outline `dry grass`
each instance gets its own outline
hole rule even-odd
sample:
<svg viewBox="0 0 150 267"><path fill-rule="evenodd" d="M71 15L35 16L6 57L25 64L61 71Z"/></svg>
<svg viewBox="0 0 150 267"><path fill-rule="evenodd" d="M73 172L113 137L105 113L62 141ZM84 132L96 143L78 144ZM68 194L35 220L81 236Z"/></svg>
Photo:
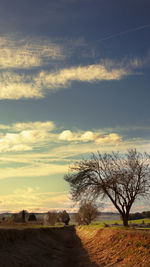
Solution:
<svg viewBox="0 0 150 267"><path fill-rule="evenodd" d="M113 266L115 267L120 266L129 267L133 266L138 267L150 267L150 231L138 230L118 230L109 228L105 229L101 229L84 227L77 227L77 234L81 239L85 249L87 250L90 256L91 260L96 262L100 266Z"/></svg>

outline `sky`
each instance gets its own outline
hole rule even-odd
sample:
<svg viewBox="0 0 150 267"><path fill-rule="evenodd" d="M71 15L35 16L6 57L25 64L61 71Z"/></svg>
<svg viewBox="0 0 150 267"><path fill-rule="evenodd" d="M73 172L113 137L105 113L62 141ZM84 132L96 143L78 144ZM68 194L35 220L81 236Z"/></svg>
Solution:
<svg viewBox="0 0 150 267"><path fill-rule="evenodd" d="M0 197L0 212L15 212L23 209L36 212L46 212L50 210L65 210L72 211L76 209L70 199L69 186L64 180L64 175L68 173L69 166L77 160L90 157L90 153L118 151L122 153L133 147L142 152L150 152L150 91L149 87L150 81L150 19L149 15L150 5L149 0L28 0L0 0ZM134 204L132 211L138 211L149 210L149 203L145 200L141 200ZM106 202L103 211L116 211L110 202Z"/></svg>

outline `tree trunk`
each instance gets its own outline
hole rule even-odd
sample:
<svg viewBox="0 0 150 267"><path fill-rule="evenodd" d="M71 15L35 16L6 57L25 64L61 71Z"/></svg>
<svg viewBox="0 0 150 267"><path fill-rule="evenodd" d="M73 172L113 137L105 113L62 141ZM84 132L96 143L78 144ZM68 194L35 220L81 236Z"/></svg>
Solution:
<svg viewBox="0 0 150 267"><path fill-rule="evenodd" d="M126 227L129 227L128 222L129 216L126 214L122 214L123 225Z"/></svg>

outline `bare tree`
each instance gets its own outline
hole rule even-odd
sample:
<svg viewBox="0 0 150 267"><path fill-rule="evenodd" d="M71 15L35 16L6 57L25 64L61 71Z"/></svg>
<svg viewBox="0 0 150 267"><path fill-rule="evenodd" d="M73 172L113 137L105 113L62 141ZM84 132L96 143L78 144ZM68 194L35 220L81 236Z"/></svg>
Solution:
<svg viewBox="0 0 150 267"><path fill-rule="evenodd" d="M52 225L56 225L55 224L57 221L57 213L54 211L50 212L50 210L44 217L44 224Z"/></svg>
<svg viewBox="0 0 150 267"><path fill-rule="evenodd" d="M80 207L78 212L75 216L75 219L78 224L84 224L89 225L99 214L98 208L96 204L94 202L90 201L83 200L85 201L81 202Z"/></svg>
<svg viewBox="0 0 150 267"><path fill-rule="evenodd" d="M70 216L69 215L66 211L65 209L64 211L63 211L59 213L58 214L58 221L61 222L65 223L65 225L68 225L70 220Z"/></svg>
<svg viewBox="0 0 150 267"><path fill-rule="evenodd" d="M83 160L76 163L70 167L71 173L65 176L64 179L70 184L72 197L73 200L76 201L87 198L91 199L95 199L101 196L103 198L108 197L114 205L120 214L123 221L124 226L128 226L129 213L131 208L133 204L137 198L146 196L149 192L150 186L149 179L150 181L150 166L149 164L150 158L148 154L144 153L143 154L136 151L136 149L131 149L125 154L115 153L113 152L109 154L100 154L98 151L98 155L93 154L89 160Z"/></svg>

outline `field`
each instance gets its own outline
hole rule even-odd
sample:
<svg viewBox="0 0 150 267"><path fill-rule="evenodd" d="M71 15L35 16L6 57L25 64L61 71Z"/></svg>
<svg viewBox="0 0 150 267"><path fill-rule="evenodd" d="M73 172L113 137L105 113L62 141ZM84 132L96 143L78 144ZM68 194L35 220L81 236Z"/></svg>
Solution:
<svg viewBox="0 0 150 267"><path fill-rule="evenodd" d="M92 225L89 226L94 227L92 226L99 228L104 228L105 226L105 225L115 228L113 227L117 228L121 226L123 222L120 220L105 220L103 221L96 221L90 224ZM133 220L129 221L129 225L132 226L133 226L137 229L141 229L139 228L146 229L150 229L150 219L146 218L145 219Z"/></svg>
<svg viewBox="0 0 150 267"><path fill-rule="evenodd" d="M1 225L0 230L0 267L62 267L87 267L110 266L115 267L119 266L130 267L150 267L150 230L142 229L143 230L133 229L125 229L121 227L116 228L112 227L104 227L104 222L95 222L88 226L73 226L64 227L62 224L55 227L35 224L23 224ZM121 221L112 221L105 221L105 223L113 224L114 222L121 223ZM150 223L150 219L144 219L145 223ZM135 223L141 224L144 220L139 220Z"/></svg>

